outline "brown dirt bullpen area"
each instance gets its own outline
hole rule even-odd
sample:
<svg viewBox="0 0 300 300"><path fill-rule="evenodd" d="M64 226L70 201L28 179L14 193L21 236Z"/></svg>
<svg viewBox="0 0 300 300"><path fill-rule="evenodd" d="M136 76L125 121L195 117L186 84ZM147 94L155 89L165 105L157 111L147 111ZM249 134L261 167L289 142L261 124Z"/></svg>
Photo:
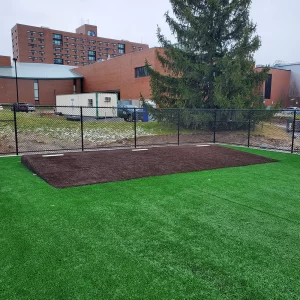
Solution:
<svg viewBox="0 0 300 300"><path fill-rule="evenodd" d="M271 159L216 145L194 145L192 146L178 146L156 147L144 149L128 149L106 150L46 155L38 154L22 156L22 163L39 176L51 185L57 188L61 188L116 181L153 176L214 169L266 163L276 161Z"/></svg>

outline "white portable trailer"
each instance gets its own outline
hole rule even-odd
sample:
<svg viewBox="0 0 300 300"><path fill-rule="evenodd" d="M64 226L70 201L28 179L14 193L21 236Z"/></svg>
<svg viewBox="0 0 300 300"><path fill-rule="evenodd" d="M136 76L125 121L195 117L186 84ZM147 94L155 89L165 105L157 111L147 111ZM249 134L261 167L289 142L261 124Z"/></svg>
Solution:
<svg viewBox="0 0 300 300"><path fill-rule="evenodd" d="M61 95L56 95L56 113L65 115L70 116L80 116L80 107L82 107L82 115L86 117L104 118L109 117L117 117L117 103L118 99L116 93L101 93L96 92L92 93L75 94Z"/></svg>

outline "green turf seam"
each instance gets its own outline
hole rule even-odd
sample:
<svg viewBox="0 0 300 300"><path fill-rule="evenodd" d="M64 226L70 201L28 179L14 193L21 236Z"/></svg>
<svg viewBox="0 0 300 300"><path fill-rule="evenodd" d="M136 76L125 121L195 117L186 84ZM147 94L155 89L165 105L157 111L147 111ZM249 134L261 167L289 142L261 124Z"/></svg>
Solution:
<svg viewBox="0 0 300 300"><path fill-rule="evenodd" d="M245 204L243 204L239 202L231 200L225 197L216 195L212 193L205 191L205 193L209 195L217 198L223 200L239 205L255 211L271 216L277 218L290 222L295 224L300 225L300 222L298 222L294 220L288 219L275 214L269 213L267 212L256 208Z"/></svg>

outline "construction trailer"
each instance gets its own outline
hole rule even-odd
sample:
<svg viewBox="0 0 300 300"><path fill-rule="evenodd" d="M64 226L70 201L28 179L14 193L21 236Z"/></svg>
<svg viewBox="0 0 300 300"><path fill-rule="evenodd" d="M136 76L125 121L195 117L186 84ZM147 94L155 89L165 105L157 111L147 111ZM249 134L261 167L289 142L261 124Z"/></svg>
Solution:
<svg viewBox="0 0 300 300"><path fill-rule="evenodd" d="M75 94L61 95L56 95L56 113L68 116L81 116L81 108L82 110L82 115L86 117L104 118L109 117L117 117L117 110L118 98L117 93L104 93L96 92L92 93Z"/></svg>

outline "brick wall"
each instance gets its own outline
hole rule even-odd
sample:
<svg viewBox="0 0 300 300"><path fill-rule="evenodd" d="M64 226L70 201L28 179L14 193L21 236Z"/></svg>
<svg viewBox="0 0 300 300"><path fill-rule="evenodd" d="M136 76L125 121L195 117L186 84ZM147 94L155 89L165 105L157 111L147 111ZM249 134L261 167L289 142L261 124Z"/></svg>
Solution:
<svg viewBox="0 0 300 300"><path fill-rule="evenodd" d="M55 94L73 94L73 79L69 79L67 80L39 80L39 105L55 105ZM16 83L15 79L11 78L0 78L0 104L7 104L14 103L17 101L16 90ZM35 104L34 95L34 80L30 79L18 79L19 102L22 102ZM80 87L80 81L78 78L76 82L77 86L77 92L80 92L79 85Z"/></svg>
<svg viewBox="0 0 300 300"><path fill-rule="evenodd" d="M163 71L156 57L156 50L163 51L158 48L151 48L151 49L129 54L91 65L75 69L74 71L84 76L84 92L120 91L120 99L131 99L136 100L140 99L140 94L142 94L145 99L151 99L151 95L149 77L135 78L135 68L144 66L146 58L150 65L156 70L162 72Z"/></svg>
<svg viewBox="0 0 300 300"><path fill-rule="evenodd" d="M118 43L125 44L125 53L138 52L140 47L143 49L148 49L149 45L145 44L99 37L94 37L83 34L67 32L48 28L16 24L11 31L11 35L13 50L13 55L17 58L19 62L29 62L54 64L54 58L63 58L64 64L75 65L75 61L79 61L79 65L88 64L88 50L96 51L96 59L105 59L107 53L111 55L121 55L118 51ZM63 35L62 36L63 45L53 45L52 33ZM92 26L86 25L81 29L86 30L94 27ZM78 54L78 58L71 57ZM30 46L27 44L34 44L34 46ZM79 39L76 41L72 39L72 38ZM55 48L60 48L60 50L55 50ZM31 51L36 51L36 53L31 53ZM83 43L82 39L86 39ZM85 55L85 59L81 58ZM83 48L79 45L84 45ZM95 46L95 49L90 48ZM76 46L71 44L78 44Z"/></svg>
<svg viewBox="0 0 300 300"><path fill-rule="evenodd" d="M265 99L265 105L268 106L272 106L276 105L280 100L283 107L288 106L289 98L289 92L291 76L291 72L287 70L283 70L279 69L271 68L268 74L272 74L271 96L271 98L269 99ZM265 83L262 88L262 91L264 95L265 89ZM261 69L262 68L258 68L255 70L260 71Z"/></svg>
<svg viewBox="0 0 300 300"><path fill-rule="evenodd" d="M9 68L12 64L11 57L9 56L0 56L0 66L9 66Z"/></svg>

